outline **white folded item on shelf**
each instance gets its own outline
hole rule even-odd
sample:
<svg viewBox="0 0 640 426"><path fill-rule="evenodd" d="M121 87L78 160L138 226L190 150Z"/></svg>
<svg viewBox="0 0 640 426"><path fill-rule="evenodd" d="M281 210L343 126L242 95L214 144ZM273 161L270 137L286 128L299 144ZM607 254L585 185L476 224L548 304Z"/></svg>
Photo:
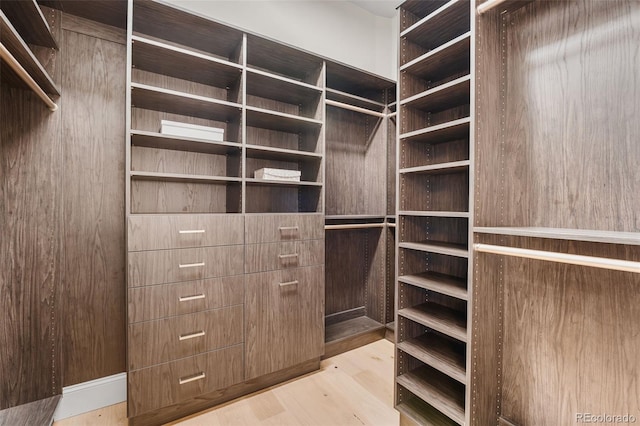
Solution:
<svg viewBox="0 0 640 426"><path fill-rule="evenodd" d="M301 177L301 172L294 170L279 169L269 168L263 168L255 171L254 176L257 179L270 180L293 181L299 182Z"/></svg>
<svg viewBox="0 0 640 426"><path fill-rule="evenodd" d="M202 139L214 141L224 141L224 129L212 127L165 120L161 120L161 133L166 135Z"/></svg>

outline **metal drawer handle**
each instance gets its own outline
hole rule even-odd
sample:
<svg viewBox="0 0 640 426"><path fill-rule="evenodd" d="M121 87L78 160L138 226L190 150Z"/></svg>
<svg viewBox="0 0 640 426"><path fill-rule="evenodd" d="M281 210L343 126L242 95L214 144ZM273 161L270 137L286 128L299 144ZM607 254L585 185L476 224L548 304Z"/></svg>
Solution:
<svg viewBox="0 0 640 426"><path fill-rule="evenodd" d="M199 331L187 334L180 335L179 338L180 341L186 340L199 337L205 336L205 332L206 331L202 330L200 331Z"/></svg>
<svg viewBox="0 0 640 426"><path fill-rule="evenodd" d="M203 234L207 231L204 229L199 229L197 230L181 230L180 229L179 234Z"/></svg>
<svg viewBox="0 0 640 426"><path fill-rule="evenodd" d="M289 286L298 285L298 280L292 280L294 281L284 282L280 282L279 285L280 287L284 287Z"/></svg>
<svg viewBox="0 0 640 426"><path fill-rule="evenodd" d="M296 258L300 255L298 253L294 253L292 254L279 255L277 256L281 259Z"/></svg>
<svg viewBox="0 0 640 426"><path fill-rule="evenodd" d="M179 264L179 268L181 269L184 268L203 267L205 266L205 262L199 262L201 263L183 264Z"/></svg>
<svg viewBox="0 0 640 426"><path fill-rule="evenodd" d="M203 379L206 377L204 372L201 372L191 376L186 376L182 378L179 379L179 384L182 385L191 382Z"/></svg>
<svg viewBox="0 0 640 426"><path fill-rule="evenodd" d="M289 226L287 227L279 227L279 230L282 231L288 231L299 230L299 226Z"/></svg>
<svg viewBox="0 0 640 426"><path fill-rule="evenodd" d="M195 300L199 299L203 299L207 296L203 293L200 294L188 296L180 296L179 298L179 302L183 302Z"/></svg>

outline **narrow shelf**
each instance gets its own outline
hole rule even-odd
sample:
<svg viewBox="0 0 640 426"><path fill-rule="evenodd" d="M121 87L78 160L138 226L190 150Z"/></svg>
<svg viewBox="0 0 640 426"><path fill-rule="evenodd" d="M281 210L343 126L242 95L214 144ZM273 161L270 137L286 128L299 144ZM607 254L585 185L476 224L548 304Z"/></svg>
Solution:
<svg viewBox="0 0 640 426"><path fill-rule="evenodd" d="M455 173L468 170L470 164L470 160L463 160L454 162L434 164L430 165L420 166L400 169L398 172L400 174L408 174L412 173L419 174L444 174Z"/></svg>
<svg viewBox="0 0 640 426"><path fill-rule="evenodd" d="M463 314L450 308L431 302L425 302L423 304L408 308L400 309L398 315L421 324L429 328L466 343L467 338L466 321L466 316Z"/></svg>
<svg viewBox="0 0 640 426"><path fill-rule="evenodd" d="M132 39L132 66L138 69L213 86L226 88L232 85L241 78L242 67L237 64L211 56L134 35Z"/></svg>
<svg viewBox="0 0 640 426"><path fill-rule="evenodd" d="M456 422L461 425L465 425L465 390L463 386L438 372L428 367L423 367L408 373L404 374L396 378L396 382Z"/></svg>
<svg viewBox="0 0 640 426"><path fill-rule="evenodd" d="M469 218L470 216L469 212L444 211L399 211L397 215L402 216L428 217L438 217L461 218Z"/></svg>
<svg viewBox="0 0 640 426"><path fill-rule="evenodd" d="M247 157L283 161L292 161L296 162L300 161L307 162L314 162L319 161L323 158L322 154L315 153L304 151L292 150L256 145L247 145L246 148Z"/></svg>
<svg viewBox="0 0 640 426"><path fill-rule="evenodd" d="M234 103L206 97L194 95L167 89L136 83L132 83L131 88L132 92L131 97L132 107L159 111L202 118L218 121L231 121L235 118L240 118L241 105Z"/></svg>
<svg viewBox="0 0 640 426"><path fill-rule="evenodd" d="M557 228L531 227L476 227L472 230L476 233L500 235L506 235L528 237L589 242L631 245L640 245L640 232L624 232Z"/></svg>
<svg viewBox="0 0 640 426"><path fill-rule="evenodd" d="M483 3L476 8L478 14L481 15L491 10L496 9L497 12L502 13L509 13L520 8L525 6L526 4L530 3L535 0L488 0Z"/></svg>
<svg viewBox="0 0 640 426"><path fill-rule="evenodd" d="M426 143L440 143L452 140L465 138L469 136L470 118L468 117L456 120L406 133L400 135L401 140Z"/></svg>
<svg viewBox="0 0 640 426"><path fill-rule="evenodd" d="M325 331L325 343L330 343L355 336L360 334L364 334L385 328L384 325L366 316L362 316L360 317L354 318L330 325L326 326Z"/></svg>
<svg viewBox="0 0 640 426"><path fill-rule="evenodd" d="M50 48L58 49L57 43L53 36L50 27L39 6L35 0L2 0L2 10L13 25L16 30L27 43Z"/></svg>
<svg viewBox="0 0 640 426"><path fill-rule="evenodd" d="M443 294L463 300L468 300L467 284L465 279L460 278L433 272L425 272L417 274L399 276L397 281L407 284Z"/></svg>
<svg viewBox="0 0 640 426"><path fill-rule="evenodd" d="M427 333L416 338L409 339L398 343L397 347L404 352L432 367L463 384L467 383L466 374L466 357L464 345L455 342L443 337L439 336L435 333Z"/></svg>
<svg viewBox="0 0 640 426"><path fill-rule="evenodd" d="M430 405L418 398L414 396L396 406L397 410L416 422L421 425L440 426L455 426L457 423L452 420Z"/></svg>
<svg viewBox="0 0 640 426"><path fill-rule="evenodd" d="M241 182L241 178L233 177L213 176L195 175L168 173L148 172L138 171L131 171L130 174L133 180L159 181L170 182L193 183L211 183L216 184L239 183Z"/></svg>
<svg viewBox="0 0 640 426"><path fill-rule="evenodd" d="M400 67L400 72L407 72L411 74L420 76L425 79L436 81L455 73L470 69L470 47L471 33L468 32L444 44L405 64Z"/></svg>
<svg viewBox="0 0 640 426"><path fill-rule="evenodd" d="M445 5L449 0L434 0L427 2L423 0L405 0L402 4L402 9L407 11L419 18L429 15L439 8Z"/></svg>
<svg viewBox="0 0 640 426"><path fill-rule="evenodd" d="M379 223L384 220L385 216L381 215L366 215L325 215L325 221L349 221L353 220L364 221L375 221Z"/></svg>
<svg viewBox="0 0 640 426"><path fill-rule="evenodd" d="M323 183L319 182L299 181L301 182L291 181L270 180L250 178L246 178L247 185L248 184L259 186L272 186L295 187L299 187L303 186L312 187L322 187Z"/></svg>
<svg viewBox="0 0 640 426"><path fill-rule="evenodd" d="M17 61L33 79L38 86L46 93L55 96L60 96L59 90L56 86L51 77L31 51L15 29L4 13L0 10L0 43L14 56Z"/></svg>
<svg viewBox="0 0 640 426"><path fill-rule="evenodd" d="M322 91L320 87L277 75L254 69L247 68L247 94L275 100L291 104L306 104L314 102L319 102Z"/></svg>
<svg viewBox="0 0 640 426"><path fill-rule="evenodd" d="M401 33L399 37L404 37L411 41L428 49L432 49L448 41L464 32L468 32L470 28L470 23L471 7L468 1L460 0L452 0L423 18L419 21Z"/></svg>
<svg viewBox="0 0 640 426"><path fill-rule="evenodd" d="M382 103L369 99L355 95L330 88L326 88L326 99L348 104L362 108L368 109L377 112L383 112L385 105Z"/></svg>
<svg viewBox="0 0 640 426"><path fill-rule="evenodd" d="M322 121L264 109L255 107L246 106L247 118L247 126L269 129L279 131L294 133L301 133L306 131L319 129L323 125Z"/></svg>
<svg viewBox="0 0 640 426"><path fill-rule="evenodd" d="M436 112L444 110L464 104L468 104L470 100L470 75L464 76L433 88L405 99L401 101L401 105L423 110L430 112Z"/></svg>
<svg viewBox="0 0 640 426"><path fill-rule="evenodd" d="M469 256L469 252L465 246L466 245L441 242L437 241L425 241L423 242L402 242L399 244L399 248L435 253L452 256L466 258Z"/></svg>
<svg viewBox="0 0 640 426"><path fill-rule="evenodd" d="M131 131L131 145L136 146L172 150L197 152L211 154L239 154L241 150L241 144L232 142L220 142L201 139L180 137L153 132L134 130Z"/></svg>

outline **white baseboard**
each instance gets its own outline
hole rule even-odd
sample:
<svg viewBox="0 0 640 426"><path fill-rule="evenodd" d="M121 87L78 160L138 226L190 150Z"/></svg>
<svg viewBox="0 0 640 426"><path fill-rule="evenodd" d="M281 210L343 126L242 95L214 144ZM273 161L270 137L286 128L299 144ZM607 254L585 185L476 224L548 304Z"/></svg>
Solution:
<svg viewBox="0 0 640 426"><path fill-rule="evenodd" d="M126 401L127 395L127 379L126 372L82 383L62 388L62 396L54 415L54 420L60 420Z"/></svg>

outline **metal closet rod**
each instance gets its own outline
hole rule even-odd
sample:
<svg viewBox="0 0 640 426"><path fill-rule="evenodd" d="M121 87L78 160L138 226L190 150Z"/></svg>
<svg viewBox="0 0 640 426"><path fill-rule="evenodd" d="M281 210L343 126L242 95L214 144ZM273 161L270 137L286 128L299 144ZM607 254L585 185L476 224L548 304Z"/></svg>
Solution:
<svg viewBox="0 0 640 426"><path fill-rule="evenodd" d="M562 253L537 250L518 248L477 243L473 245L476 251L481 252L547 261L606 269L613 270L636 273L640 273L640 262L590 256Z"/></svg>
<svg viewBox="0 0 640 426"><path fill-rule="evenodd" d="M326 104L345 109L371 115L376 117L383 118L387 116L387 114L374 111L344 103L327 99L325 101Z"/></svg>
<svg viewBox="0 0 640 426"><path fill-rule="evenodd" d="M488 0L477 7L477 12L480 16L481 15L494 8L508 1L509 0Z"/></svg>
<svg viewBox="0 0 640 426"><path fill-rule="evenodd" d="M29 87L34 93L39 96L51 111L55 111L59 108L53 101L42 89L32 77L6 48L1 42L0 45L0 58L7 63L10 67Z"/></svg>

